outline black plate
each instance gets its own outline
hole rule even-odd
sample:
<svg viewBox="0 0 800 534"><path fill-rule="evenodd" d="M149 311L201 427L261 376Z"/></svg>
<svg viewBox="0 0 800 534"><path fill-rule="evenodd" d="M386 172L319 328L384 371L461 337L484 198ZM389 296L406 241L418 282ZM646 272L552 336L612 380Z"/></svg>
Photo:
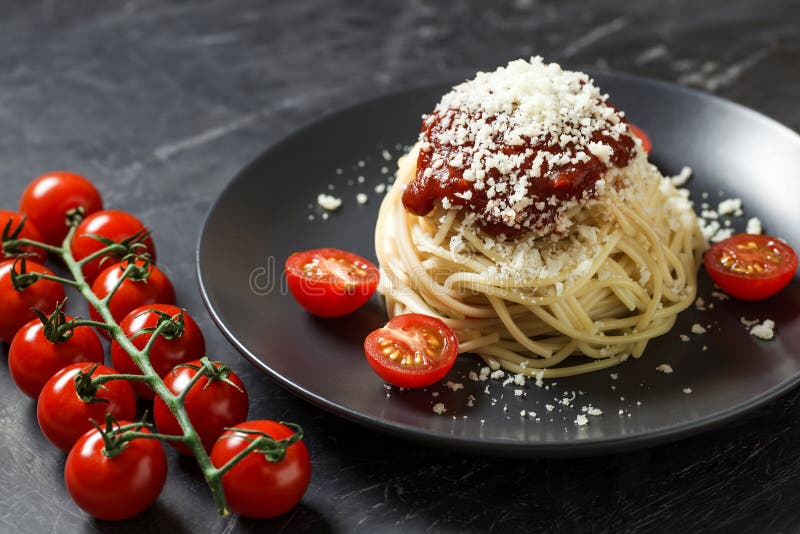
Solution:
<svg viewBox="0 0 800 534"><path fill-rule="evenodd" d="M328 321L305 314L282 287L281 270L285 258L294 251L326 246L344 248L374 260L373 229L380 197L372 188L394 170L397 145L414 142L423 112L429 111L450 85L439 84L378 98L325 117L272 147L235 177L211 209L199 240L197 263L202 294L212 316L228 338L249 360L294 393L338 415L396 435L441 446L497 454L566 456L615 452L672 440L715 427L763 404L793 387L800 377L800 284L796 276L789 288L767 301L752 303L713 300L709 279L701 272L701 295L715 306L702 312L693 307L682 314L672 332L650 343L643 357L607 371L561 380L547 390L528 383L521 398L499 380L476 382L467 378L468 372L480 368L476 357L462 357L447 379L464 386L456 392L443 385L416 391L387 390L365 362L361 345L366 334L386 321L378 298L350 317ZM651 158L665 174L677 174L683 165L691 165L695 176L688 184L696 204L707 200L714 208L722 198L742 197L746 216L759 216L766 231L800 247L800 136L754 111L709 95L673 85L629 76L597 73L596 82L627 115L650 134L655 148ZM771 343L752 338L739 318L774 319L778 336ZM316 204L317 194L325 192L344 199L343 207L324 221ZM575 417L589 404L605 412L582 428L574 424ZM704 336L688 333L695 322L710 327ZM671 364L675 373L665 375L655 369L661 363ZM575 391L572 409L556 402ZM366 206L356 203L357 191L370 195ZM746 217L732 217L733 226L743 231ZM441 401L448 411L437 416L431 407ZM521 410L534 411L537 417L521 416ZM382 154L385 148L394 156L388 162ZM680 334L690 335L691 341L681 341Z"/></svg>

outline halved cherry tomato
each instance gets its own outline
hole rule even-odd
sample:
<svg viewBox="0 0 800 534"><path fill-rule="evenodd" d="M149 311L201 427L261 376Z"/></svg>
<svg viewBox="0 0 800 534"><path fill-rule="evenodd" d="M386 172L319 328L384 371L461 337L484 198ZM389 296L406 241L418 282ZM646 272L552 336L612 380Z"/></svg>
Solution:
<svg viewBox="0 0 800 534"><path fill-rule="evenodd" d="M794 250L784 241L767 235L738 234L723 241L713 244L705 254L704 261L706 269L714 282L724 291L732 296L744 300L760 300L775 294L786 286L794 276L798 266L798 257Z"/></svg>
<svg viewBox="0 0 800 534"><path fill-rule="evenodd" d="M46 338L43 323L38 319L34 319L21 328L11 342L8 354L8 362L11 375L18 387L31 398L37 399L44 384L58 371L70 364L82 362L104 363L104 351L101 343L93 328L86 326L76 327L69 338L56 344Z"/></svg>
<svg viewBox="0 0 800 534"><path fill-rule="evenodd" d="M652 144L650 139L648 135L640 128L633 124L628 124L630 130L633 135L641 140L644 149L649 156L652 148Z"/></svg>
<svg viewBox="0 0 800 534"><path fill-rule="evenodd" d="M92 235L104 237L117 242L130 238L138 233L147 231L144 225L134 216L126 212L115 210L104 210L91 214L82 221L76 230L71 247L72 254L76 260L81 260L103 249L106 245L96 239ZM86 263L83 267L83 274L88 282L92 283L102 270L108 266L109 262L108 256L104 256ZM149 252L155 262L156 256L155 247L151 238L149 236L143 240L144 247L136 252L142 253Z"/></svg>
<svg viewBox="0 0 800 534"><path fill-rule="evenodd" d="M394 317L383 327L374 331L366 338L364 346L367 360L377 374L386 382L392 385L409 388L426 387L442 379L452 367L458 353L458 340L454 332L440 319L422 314L407 314Z"/></svg>
<svg viewBox="0 0 800 534"><path fill-rule="evenodd" d="M152 264L148 266L149 274L145 280L139 280L129 277L123 281L108 303L108 307L114 319L118 323L124 319L126 315L134 309L148 304L174 304L176 300L174 286L166 275L157 267ZM119 263L114 263L102 271L92 285L92 292L100 299L104 299L118 283L128 265L127 260ZM96 321L103 321L94 307L89 307L89 313L91 318ZM136 264L141 267L145 264L140 260L135 260Z"/></svg>
<svg viewBox="0 0 800 534"><path fill-rule="evenodd" d="M85 178L77 174L66 171L54 171L42 175L29 184L23 193L20 202L20 209L39 230L47 243L57 246L61 245L68 231L66 216L69 211L81 207L85 217L102 209L103 205L100 195L95 187Z"/></svg>
<svg viewBox="0 0 800 534"><path fill-rule="evenodd" d="M40 242L45 242L41 232L30 219L26 219L23 214L6 210L0 210L0 235L11 221L9 229L13 233L24 220L24 224L17 238L20 239L27 239ZM33 260L42 263L46 260L46 252L40 248L30 246L26 246L21 249L30 256L27 256ZM2 249L2 245L0 242L0 261L8 259L12 257L5 254Z"/></svg>
<svg viewBox="0 0 800 534"><path fill-rule="evenodd" d="M289 288L296 300L310 313L324 317L340 317L353 312L365 304L375 292L379 279L379 270L374 264L355 254L333 248L321 248L293 254L286 260L286 272Z"/></svg>

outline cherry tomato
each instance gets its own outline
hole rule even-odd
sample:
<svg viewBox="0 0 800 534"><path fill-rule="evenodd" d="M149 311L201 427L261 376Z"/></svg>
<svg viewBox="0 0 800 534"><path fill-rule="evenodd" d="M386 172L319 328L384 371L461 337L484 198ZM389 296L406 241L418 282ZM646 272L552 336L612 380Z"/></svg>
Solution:
<svg viewBox="0 0 800 534"><path fill-rule="evenodd" d="M325 317L339 317L353 312L365 304L375 292L379 279L379 272L376 266L358 255L332 248L323 248L293 254L286 260L286 273L290 291L301 306L314 315Z"/></svg>
<svg viewBox="0 0 800 534"><path fill-rule="evenodd" d="M98 388L95 396L108 402L87 402L81 399L76 391L75 377L81 371L90 369L96 364L76 363L65 367L50 378L43 387L38 398L37 416L40 427L49 441L62 450L68 451L82 434L93 428L90 418L99 423L104 421L106 413L110 413L117 419L134 419L136 414L136 399L129 383L123 380L113 380L105 383L102 387ZM116 370L100 364L92 374L92 378L103 375L117 374Z"/></svg>
<svg viewBox="0 0 800 534"><path fill-rule="evenodd" d="M64 300L65 296L63 287L58 283L47 280L40 280L21 291L16 290L12 285L11 276L14 260L7 260L0 263L0 340L10 342L19 329L31 320L37 318L31 308L38 308L46 314L53 312L58 302ZM28 272L44 273L50 275L55 274L45 267L31 261L26 261Z"/></svg>
<svg viewBox="0 0 800 534"><path fill-rule="evenodd" d="M202 377L194 384L185 398L186 411L206 450L210 451L217 440L227 428L243 422L247 419L248 409L248 396L243 383L237 375L218 362L213 362L214 368L224 370L219 379L209 381L208 377ZM166 386L176 395L184 391L191 380L204 365L201 361L197 360L184 364L191 367L178 366L163 377ZM153 410L154 419L159 432L172 435L179 435L183 433L178 422L163 400L156 396L154 401ZM185 445L175 442L168 442L183 454L192 454Z"/></svg>
<svg viewBox="0 0 800 534"><path fill-rule="evenodd" d="M260 519L273 518L288 512L300 501L310 482L311 468L308 450L301 440L287 447L285 458L277 462L270 462L263 453L252 452L223 475L223 485L228 505L232 511L246 517ZM255 436L237 432L236 429L258 430L277 440L288 438L294 434L294 430L274 421L254 420L240 424L225 432L215 444L211 453L211 461L216 467L220 467L248 446Z"/></svg>
<svg viewBox="0 0 800 534"><path fill-rule="evenodd" d="M0 236L7 225L11 220L10 232L14 232L25 218L24 214L5 210L0 210ZM42 233L32 221L28 218L24 223L22 229L17 237L19 239L26 239L43 242L44 240ZM21 247L31 260L42 263L46 260L46 252L40 248L32 246ZM0 261L8 259L12 257L4 253L0 245Z"/></svg>
<svg viewBox="0 0 800 534"><path fill-rule="evenodd" d="M115 321L119 323L130 311L143 305L158 304L174 304L176 300L175 290L170 280L159 268L151 264L148 268L150 272L149 276L144 280L136 280L130 277L125 279L110 300L108 306ZM113 264L101 272L92 285L92 291L99 298L104 298L118 283L127 266L127 262ZM89 312L92 319L98 321L102 321L101 315L91 306ZM141 266L145 263L140 260L136 260L136 264Z"/></svg>
<svg viewBox="0 0 800 534"><path fill-rule="evenodd" d="M167 474L167 460L161 443L155 439L139 438L129 441L121 452L111 457L104 455L105 444L101 433L96 429L92 429L81 436L70 451L65 464L65 480L68 491L77 505L87 513L100 520L115 521L127 519L140 513L151 506L158 497L164 486ZM129 421L119 421L119 426L128 425ZM150 433L145 427L137 432Z"/></svg>
<svg viewBox="0 0 800 534"><path fill-rule="evenodd" d="M458 340L454 332L441 320L430 316L419 314L406 314L393 317L386 326L374 331L366 338L364 346L367 360L375 372L386 382L392 385L408 388L426 387L442 379L452 367L458 353Z"/></svg>
<svg viewBox="0 0 800 534"><path fill-rule="evenodd" d="M27 214L28 218L40 231L46 243L60 247L69 230L66 221L67 213L79 207L83 208L84 217L102 209L103 203L100 195L95 187L85 178L77 174L65 171L54 171L42 175L29 184L22 195L20 203L20 211Z"/></svg>
<svg viewBox="0 0 800 534"><path fill-rule="evenodd" d="M633 135L641 140L644 149L649 156L652 148L652 144L650 139L648 135L640 128L633 124L628 124L630 130Z"/></svg>
<svg viewBox="0 0 800 534"><path fill-rule="evenodd" d="M171 339L161 337L154 342L150 352L150 360L155 370L160 376L164 376L177 365L199 359L205 355L205 341L202 333L196 323L188 313L184 312L184 330L182 336ZM136 333L145 328L157 327L159 316L151 310L165 313L171 317L181 313L181 309L172 305L155 304L143 306L132 310L122 321L120 325L127 337L132 339L132 343L139 349L143 349L152 335L144 334L133 338ZM127 353L114 340L111 345L111 356L114 367L123 373L142 374L138 368ZM154 394L145 384L133 383L134 390L143 398L152 399Z"/></svg>
<svg viewBox="0 0 800 534"><path fill-rule="evenodd" d="M100 340L91 327L79 326L73 330L70 338L58 343L53 343L45 337L43 323L38 319L34 319L21 328L12 340L8 354L8 361L11 375L17 386L29 397L36 399L45 383L57 372L69 364L83 362L104 363L104 352Z"/></svg>
<svg viewBox="0 0 800 534"><path fill-rule="evenodd" d="M102 249L107 246L90 235L96 235L101 236L117 242L127 239L146 229L142 223L132 215L126 212L115 210L104 210L92 214L85 218L78 227L71 246L72 253L76 260L81 260ZM105 256L91 261L83 266L83 273L88 282L92 283L102 270L108 266L109 260ZM142 242L147 248L136 251L141 253L147 251L151 254L154 262L156 258L156 251L152 240L149 236Z"/></svg>
<svg viewBox="0 0 800 534"><path fill-rule="evenodd" d="M788 285L798 268L798 256L788 244L777 238L764 235L739 234L711 246L704 256L705 267L714 282L726 293L743 300L760 300L773 295Z"/></svg>

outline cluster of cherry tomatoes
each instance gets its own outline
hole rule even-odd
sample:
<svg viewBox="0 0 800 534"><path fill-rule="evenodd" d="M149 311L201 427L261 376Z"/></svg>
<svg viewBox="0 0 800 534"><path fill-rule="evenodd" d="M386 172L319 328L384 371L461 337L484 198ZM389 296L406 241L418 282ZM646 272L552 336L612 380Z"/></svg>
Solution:
<svg viewBox="0 0 800 534"><path fill-rule="evenodd" d="M160 335L150 343L149 362L175 396L192 386L185 395L184 408L214 466L222 467L252 442L252 430L279 441L296 433L284 424L262 420L247 421L248 397L244 384L228 366L205 358L205 339L193 317L175 305L176 294L170 279L155 265L156 249L147 229L136 217L123 211L105 210L98 190L86 179L70 172L53 172L35 179L23 193L19 212L0 210L0 227L7 241L25 239L46 244L44 248L27 245L11 251L22 257L0 254L0 341L10 343L8 358L11 376L21 391L37 402L37 418L43 433L52 444L68 453L65 469L65 483L76 504L95 517L108 520L126 519L144 510L156 500L166 481L167 461L160 441L144 437L121 441L113 455L107 450L116 432L133 425L139 434L151 434L152 425L137 424L137 399L153 400L153 391L136 376L143 373L117 340L111 340L111 367L105 365L105 353L99 332L108 338L102 317L94 308L89 309L90 320L73 319L64 312L65 294L61 278L44 265L48 251L57 256L69 232L68 219L78 213L81 219L68 245L73 259L83 261L82 274L95 296L103 301L129 341L140 351L149 343L157 325L165 319L178 327L175 335ZM292 508L303 495L310 481L310 459L305 445L300 440L287 447L283 460L271 461L256 449L224 474L222 482L230 510L255 519L278 516ZM155 398L151 412L159 434L182 437L183 431L171 409L161 398ZM112 242L125 242L136 255L121 258L100 252ZM13 280L23 273L41 273L46 276L22 287ZM182 441L169 441L181 453L192 454ZM103 376L124 374L129 378L103 380ZM111 414L111 425L104 431L100 426ZM202 369L203 377L192 380Z"/></svg>

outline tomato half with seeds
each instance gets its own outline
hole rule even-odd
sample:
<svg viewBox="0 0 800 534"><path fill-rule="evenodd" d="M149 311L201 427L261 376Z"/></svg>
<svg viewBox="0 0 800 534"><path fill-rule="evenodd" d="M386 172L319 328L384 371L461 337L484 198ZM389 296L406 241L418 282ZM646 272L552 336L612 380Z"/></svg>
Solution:
<svg viewBox="0 0 800 534"><path fill-rule="evenodd" d="M707 271L715 283L724 291L734 297L744 300L760 300L775 294L788 285L797 270L798 264L798 257L795 251L785 242L777 238L765 235L738 234L723 241L713 244L705 254L704 263Z"/></svg>
<svg viewBox="0 0 800 534"><path fill-rule="evenodd" d="M629 128L632 134L641 141L644 149L649 156L652 148L652 143L648 135L640 128L633 124L628 124Z"/></svg>
<svg viewBox="0 0 800 534"><path fill-rule="evenodd" d="M456 334L441 319L421 314L406 314L394 317L383 327L374 331L366 338L364 346L367 360L373 369L385 382L398 387L413 388L425 387L433 384L442 379L452 367L458 353L458 340Z"/></svg>
<svg viewBox="0 0 800 534"><path fill-rule="evenodd" d="M325 317L340 317L353 312L365 304L376 291L379 279L379 270L374 264L356 254L333 248L322 248L292 254L286 261L286 275L290 291L301 306L314 315Z"/></svg>

